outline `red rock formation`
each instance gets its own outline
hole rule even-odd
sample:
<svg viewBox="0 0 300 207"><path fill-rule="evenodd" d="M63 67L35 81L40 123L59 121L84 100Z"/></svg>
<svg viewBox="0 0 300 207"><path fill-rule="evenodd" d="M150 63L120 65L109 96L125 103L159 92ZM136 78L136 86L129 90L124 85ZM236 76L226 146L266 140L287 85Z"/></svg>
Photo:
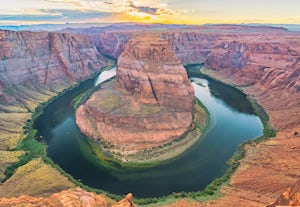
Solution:
<svg viewBox="0 0 300 207"><path fill-rule="evenodd" d="M279 129L289 127L294 127L300 124L300 111L298 107L300 103L300 95L299 91L300 79L300 45L299 38L294 35L286 35L276 36L263 34L254 38L253 36L231 37L222 38L216 42L215 46L211 51L207 58L205 65L208 68L218 71L218 73L230 78L236 84L245 87L244 90L254 95L270 114L272 123ZM288 111L288 116L282 116L283 111Z"/></svg>
<svg viewBox="0 0 300 207"><path fill-rule="evenodd" d="M240 202L248 202L240 206L264 206L277 198L281 192L289 186L293 185L300 176L299 165L300 160L298 155L300 146L300 141L298 135L300 124L300 120L299 65L300 47L299 34L287 34L278 35L262 34L254 36L230 37L223 38L217 41L216 45L208 56L206 63L206 67L216 70L215 77L232 84L238 85L247 93L256 99L267 111L270 117L272 124L279 130L276 137L268 141L262 143L255 147L248 146L246 158L241 161L242 165L234 175L231 180L231 190L226 192L224 198L212 203L218 206L228 206L230 200L236 201L242 198ZM242 195L236 196L237 191ZM256 204L249 203L256 200Z"/></svg>
<svg viewBox="0 0 300 207"><path fill-rule="evenodd" d="M35 107L65 89L88 78L93 74L100 71L107 64L107 60L100 54L90 40L83 35L42 32L26 32L0 31L0 128L0 136L1 144L0 149L5 149L14 148L18 140L13 141L11 145L9 141L1 142L11 137L10 132L15 137L22 137L22 128L26 120L31 118L29 112L34 111ZM7 113L15 113L8 122L6 117Z"/></svg>
<svg viewBox="0 0 300 207"><path fill-rule="evenodd" d="M190 126L192 119L194 92L184 68L170 47L167 41L151 36L149 37L140 37L132 39L126 46L124 51L118 59L117 81L107 85L98 91L83 105L76 111L76 122L81 130L83 132L97 140L101 137L106 141L117 146L121 146L126 149L144 149L162 145L171 141L183 135Z"/></svg>
<svg viewBox="0 0 300 207"><path fill-rule="evenodd" d="M268 207L285 206L300 206L300 180L299 180L294 187L284 192L275 203L271 204L266 207Z"/></svg>
<svg viewBox="0 0 300 207"><path fill-rule="evenodd" d="M127 194L125 198L114 205L111 207L136 207L135 203L134 205L132 198L133 200L133 196L132 193L128 193L130 194Z"/></svg>
<svg viewBox="0 0 300 207"><path fill-rule="evenodd" d="M98 71L106 65L106 60L95 48L89 39L82 35L76 35L41 32L24 32L0 31L0 96L1 104L10 105L19 105L25 100L35 99L26 94L18 88L14 87L16 85L21 86L33 92L39 92L42 88L56 92L66 87L89 77L94 73Z"/></svg>
<svg viewBox="0 0 300 207"><path fill-rule="evenodd" d="M90 38L94 44L102 54L106 54L115 58L118 58L120 55L124 50L126 44L137 32L128 32L116 31L114 32L106 32L102 34L94 35L90 35L89 39Z"/></svg>
<svg viewBox="0 0 300 207"><path fill-rule="evenodd" d="M42 32L24 32L0 31L0 76L2 88L8 87L14 84L32 83L37 84L44 85L44 87L50 87L56 84L60 84L66 81L78 81L83 80L106 65L106 60L95 48L90 40L86 37L82 35L75 35L54 33Z"/></svg>
<svg viewBox="0 0 300 207"><path fill-rule="evenodd" d="M176 55L181 60L182 64L201 63L205 61L206 57L209 52L213 47L216 40L220 37L220 33L210 33L195 31L193 30L184 32L180 30L171 31L157 32L156 34L161 36L164 39L168 41ZM126 44L134 35L147 32L137 31L133 32L125 31L110 31L102 34L98 34L90 35L89 36L93 43L102 54L106 54L113 57L118 58L124 50Z"/></svg>
<svg viewBox="0 0 300 207"><path fill-rule="evenodd" d="M123 30L117 30L113 28L104 32L94 33L94 31L92 36L87 29L84 33L88 34L93 43L101 53L117 58L123 51L127 42L135 35L140 34L155 33L159 35L164 39L168 41L179 59L181 60L182 64L203 63L205 62L207 56L212 48L214 48L216 40L222 37L253 36L253 37L264 34L281 35L286 35L287 31L283 28L267 27L262 26L258 27L254 27L233 25L219 25L217 26L203 26L187 27L183 29L179 29L158 30L155 32L143 31L142 29L133 31ZM81 28L77 32L82 33ZM75 31L71 31L76 33L76 28Z"/></svg>
<svg viewBox="0 0 300 207"><path fill-rule="evenodd" d="M181 110L191 111L193 107L193 98L194 94L193 89L188 79L187 74L179 59L178 59L166 40L153 37L136 38L132 40L127 44L123 53L118 57L118 67L117 80L121 87L126 89L129 93L140 95L140 101L147 104L158 104L158 106L175 108Z"/></svg>
<svg viewBox="0 0 300 207"><path fill-rule="evenodd" d="M73 190L68 190L62 191L58 193L53 194L49 197L45 198L39 197L25 196L21 196L17 198L9 198L11 199L4 198L0 198L0 207L21 207L25 206L32 207L39 207L43 206L52 207L109 207L114 202L102 195L97 195L93 193L87 192L79 188L77 188ZM135 206L132 200L132 194L130 193L124 199L117 203L112 206L114 207L135 207Z"/></svg>
<svg viewBox="0 0 300 207"><path fill-rule="evenodd" d="M205 62L205 60L210 51L214 46L215 42L221 35L216 33L210 34L202 33L201 30L196 31L188 31L182 32L184 31L164 32L162 33L162 37L167 40L168 40L174 51L179 59L181 60L182 64L187 65L185 64L201 63Z"/></svg>

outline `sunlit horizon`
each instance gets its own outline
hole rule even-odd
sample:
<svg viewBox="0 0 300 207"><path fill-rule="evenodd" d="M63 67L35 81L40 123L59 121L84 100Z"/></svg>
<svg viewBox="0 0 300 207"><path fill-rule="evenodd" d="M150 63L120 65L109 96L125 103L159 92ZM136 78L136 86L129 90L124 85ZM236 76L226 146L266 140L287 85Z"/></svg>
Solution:
<svg viewBox="0 0 300 207"><path fill-rule="evenodd" d="M15 0L11 0L4 3L0 3L0 25L31 25L40 24L95 23L106 23L129 22L147 23L174 24L193 24L197 25L208 24L247 24L251 23L268 24L300 24L300 14L297 9L300 8L300 2L296 0L288 0L284 1L276 0L272 0L272 4L268 1L254 0L250 1L240 0L203 0L195 2L195 0L108 0L29 0L23 1Z"/></svg>

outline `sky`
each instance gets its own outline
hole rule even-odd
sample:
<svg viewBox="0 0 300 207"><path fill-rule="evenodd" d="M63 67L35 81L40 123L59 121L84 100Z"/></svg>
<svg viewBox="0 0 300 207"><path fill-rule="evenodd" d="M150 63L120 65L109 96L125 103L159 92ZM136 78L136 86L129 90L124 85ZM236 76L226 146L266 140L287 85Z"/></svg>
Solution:
<svg viewBox="0 0 300 207"><path fill-rule="evenodd" d="M126 22L161 23L188 24L223 23L231 24L244 23L249 23L300 24L300 0L0 0L0 25L17 25L40 24L86 23L103 23Z"/></svg>

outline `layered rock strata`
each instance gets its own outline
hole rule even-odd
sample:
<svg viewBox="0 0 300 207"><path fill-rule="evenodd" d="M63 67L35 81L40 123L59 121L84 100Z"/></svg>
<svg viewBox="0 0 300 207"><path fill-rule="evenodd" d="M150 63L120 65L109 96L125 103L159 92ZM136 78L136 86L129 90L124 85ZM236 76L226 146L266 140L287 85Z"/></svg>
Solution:
<svg viewBox="0 0 300 207"><path fill-rule="evenodd" d="M300 104L299 77L300 79L299 67L300 47L299 34L294 34L288 33L279 35L265 34L267 33L253 36L235 37L223 37L218 40L208 56L205 66L213 70L205 71L216 78L239 87L246 93L250 95L258 101L266 110L270 117L271 124L278 130L276 137L254 146L248 146L245 148L246 152L246 158L241 161L241 166L236 173L232 176L230 188L223 190L225 197L214 202L210 206L237 206L239 205L232 205L233 201L240 204L239 206L266 206L267 204L275 201L285 189L294 185L300 177L299 158L300 141L299 137L300 125Z"/></svg>
<svg viewBox="0 0 300 207"><path fill-rule="evenodd" d="M90 40L83 35L42 32L26 32L0 31L0 133L0 148L5 150L14 148L21 138L23 130L22 128L27 120L31 118L31 114L39 104L46 101L63 90L90 77L94 73L98 72L107 65L107 59L100 54Z"/></svg>
<svg viewBox="0 0 300 207"><path fill-rule="evenodd" d="M228 77L233 83L242 87L247 92L253 94L269 113L272 122L277 129L290 128L300 125L300 112L299 108L300 102L300 47L299 36L289 34L279 36L267 35L262 35L258 37L247 36L235 38L231 37L221 38L218 40L208 56L205 65L206 67L215 70L224 77Z"/></svg>
<svg viewBox="0 0 300 207"><path fill-rule="evenodd" d="M276 202L267 206L268 207L285 206L300 206L300 180L298 180L298 182L291 188L287 190L280 196Z"/></svg>
<svg viewBox="0 0 300 207"><path fill-rule="evenodd" d="M94 193L87 192L80 188L72 189L63 191L53 194L50 196L45 198L41 197L34 197L25 195L9 199L5 198L0 198L0 207L21 207L25 206L36 207L44 206L51 207L112 207L110 206L117 207L135 207L135 206L132 200L132 194L130 193L122 200L117 203L103 195L98 195Z"/></svg>
<svg viewBox="0 0 300 207"><path fill-rule="evenodd" d="M193 117L194 93L193 88L187 76L186 71L168 43L168 42L155 36L145 37L138 36L128 42L124 51L120 56L118 60L118 67L116 80L104 85L100 90L93 94L89 100L83 105L79 107L76 113L76 122L81 131L97 141L102 139L111 144L129 150L141 150L163 145L181 136L186 132L190 125Z"/></svg>

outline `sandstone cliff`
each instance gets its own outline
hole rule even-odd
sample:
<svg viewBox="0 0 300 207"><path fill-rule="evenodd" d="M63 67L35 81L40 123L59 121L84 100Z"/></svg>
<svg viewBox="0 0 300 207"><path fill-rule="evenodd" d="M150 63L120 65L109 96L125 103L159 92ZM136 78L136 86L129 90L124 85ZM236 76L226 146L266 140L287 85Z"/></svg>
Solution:
<svg viewBox="0 0 300 207"><path fill-rule="evenodd" d="M35 108L39 103L44 102L48 99L64 89L86 79L106 66L106 60L97 50L90 40L84 36L80 35L61 34L44 32L22 32L0 31L0 127L1 134L0 139L2 142L0 149L13 148L19 140L22 133L22 127L25 123L26 119L30 119L30 112L33 112Z"/></svg>
<svg viewBox="0 0 300 207"><path fill-rule="evenodd" d="M208 56L205 65L206 67L215 70L208 73L216 78L231 84L235 84L258 101L266 110L270 116L271 124L275 126L278 131L277 136L256 146L246 146L246 159L242 160L241 166L231 179L231 189L223 190L226 196L212 203L212 205L229 206L232 200L241 202L243 206L264 206L272 201L276 200L283 190L294 184L300 176L299 161L299 156L300 142L298 133L300 129L300 104L299 79L300 75L299 70L300 44L299 34L293 34L289 33L278 35L265 33L250 36L228 37L220 38Z"/></svg>
<svg viewBox="0 0 300 207"><path fill-rule="evenodd" d="M117 28L112 28L108 30L90 33L86 30L85 34L91 39L93 43L101 53L117 58L123 51L127 42L134 36L138 34L155 34L168 41L176 55L181 60L182 64L203 63L205 62L207 56L214 47L217 40L222 37L230 37L247 36L251 35L252 37L259 36L263 34L274 35L284 35L288 33L284 28L266 27L262 26L258 27L254 27L233 25L219 25L217 26L201 26L187 27L183 29L177 28L153 31L143 31L142 29L129 31L125 29ZM75 30L71 32L75 32L82 33L81 29Z"/></svg>
<svg viewBox="0 0 300 207"><path fill-rule="evenodd" d="M179 59L181 60L182 64L202 63L205 61L206 57L209 52L213 47L215 42L220 35L216 33L208 33L208 34L197 31L188 31L184 32L180 30L174 31L155 32L156 34L161 36L161 38L167 40ZM141 31L130 32L126 31L109 31L102 34L89 35L89 37L93 42L93 43L101 53L111 56L117 59L123 51L127 42L135 35L139 33L144 33Z"/></svg>
<svg viewBox="0 0 300 207"><path fill-rule="evenodd" d="M128 150L136 150L147 149L168 143L184 134L190 126L192 119L194 92L184 68L169 45L168 42L155 36L148 37L138 37L134 38L128 42L123 53L119 57L118 61L117 80L105 85L98 91L83 105L76 111L76 121L81 131L97 140L103 139L107 142Z"/></svg>
<svg viewBox="0 0 300 207"><path fill-rule="evenodd" d="M300 95L299 91L300 85L300 67L299 63L300 59L300 43L298 37L293 35L282 35L280 36L266 35L257 36L231 37L222 38L218 40L208 56L205 65L208 68L218 71L218 73L231 79L233 83L242 87L247 92L253 94L269 113L273 124L279 129L296 126L300 125L300 112L299 108L300 100ZM288 116L282 115L288 113Z"/></svg>
<svg viewBox="0 0 300 207"><path fill-rule="evenodd" d="M92 41L93 43L102 54L104 54L108 55L117 59L123 51L127 42L138 32L127 32L117 31L111 32L109 31L102 34L89 35L89 37Z"/></svg>
<svg viewBox="0 0 300 207"><path fill-rule="evenodd" d="M100 71L107 63L107 59L102 56L88 38L82 35L61 34L45 32L24 32L0 31L0 144L0 179L3 180L3 173L6 167L18 160L18 156L27 153L23 151L12 151L25 136L23 127L26 122L30 121L32 113L39 104L45 102L67 88L88 78L95 73ZM46 188L52 188L54 193L72 186L65 177L49 166L42 163L36 166L36 172L43 172L46 168L48 173L42 175L48 175L47 182L52 183L53 186L47 185ZM11 194L23 192L22 189L26 188L26 180L22 181L25 175L15 173L16 183L23 183L16 186L14 182L7 182L1 186L1 193L5 192ZM34 178L32 183L30 184L35 191L44 191L39 187L41 179ZM64 181L62 184L57 181Z"/></svg>
<svg viewBox="0 0 300 207"><path fill-rule="evenodd" d="M33 83L42 85L50 89L55 89L55 85L59 85L67 81L78 81L83 80L106 65L106 60L96 49L92 42L87 37L80 35L61 34L57 33L39 32L22 32L0 31L0 58L1 62L0 66L1 84L1 89L10 87L16 84L20 85L26 83Z"/></svg>

